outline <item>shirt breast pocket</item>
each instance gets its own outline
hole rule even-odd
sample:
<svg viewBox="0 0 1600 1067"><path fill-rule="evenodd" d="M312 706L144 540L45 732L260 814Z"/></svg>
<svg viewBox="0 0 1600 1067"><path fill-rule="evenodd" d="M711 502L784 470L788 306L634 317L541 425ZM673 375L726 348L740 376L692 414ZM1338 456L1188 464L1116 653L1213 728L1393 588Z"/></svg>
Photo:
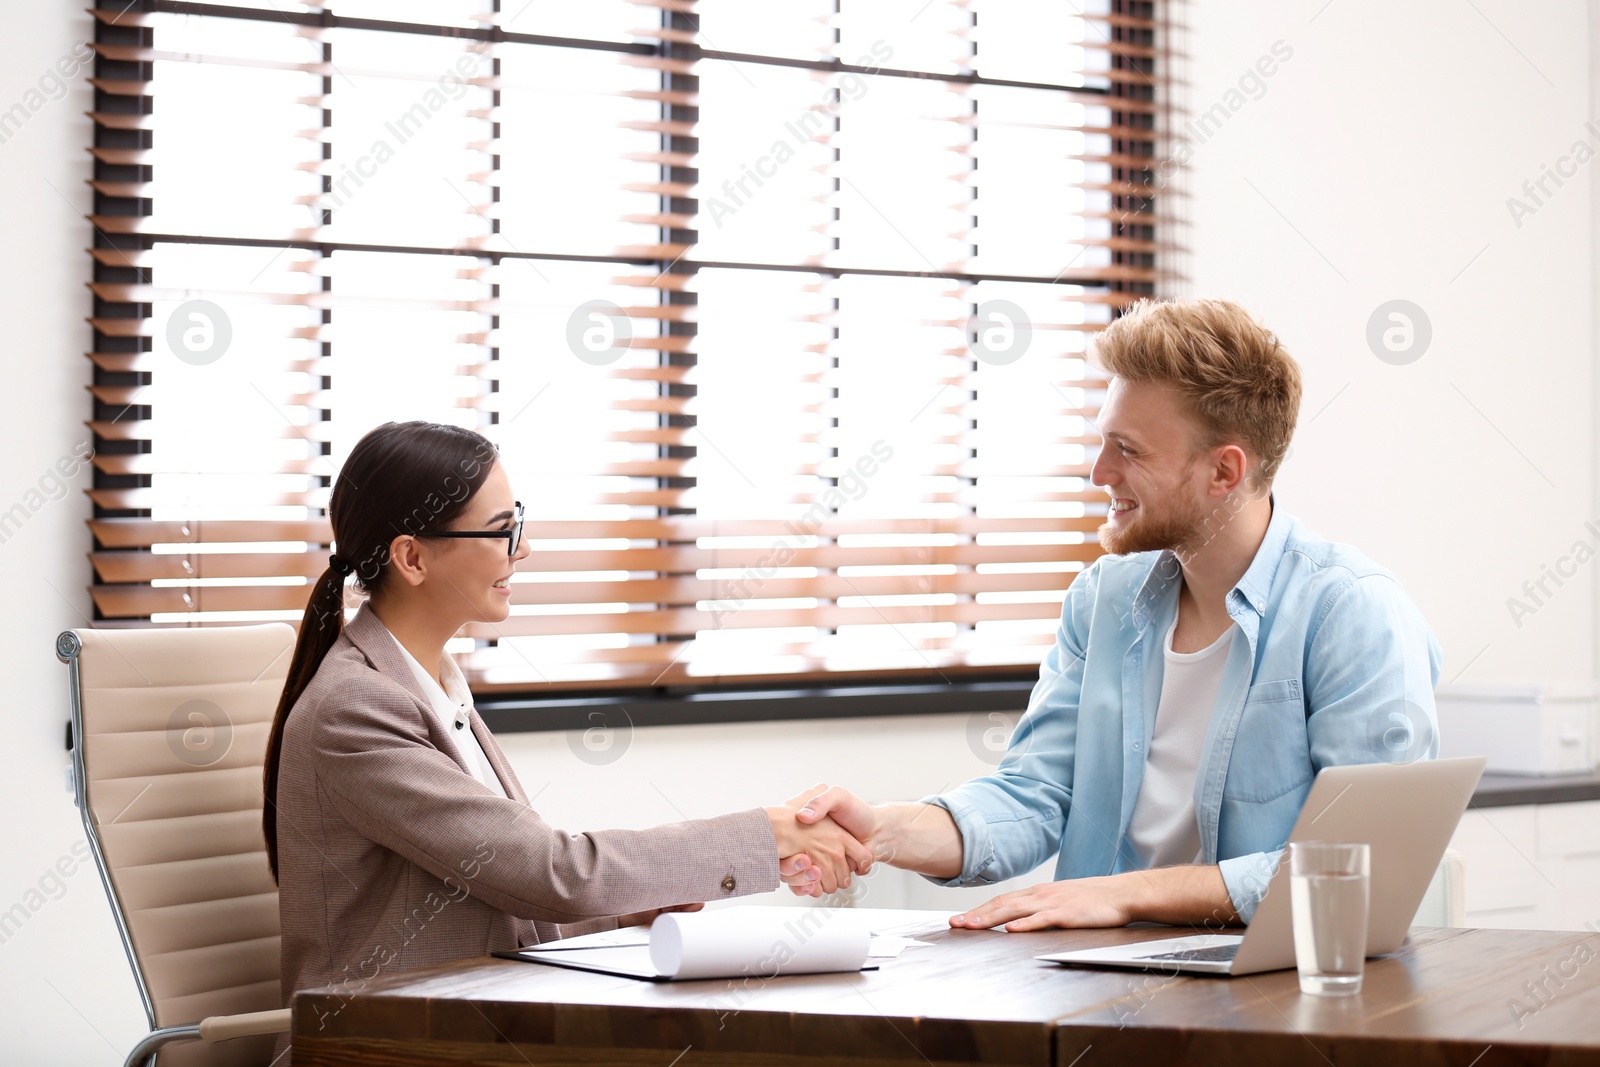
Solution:
<svg viewBox="0 0 1600 1067"><path fill-rule="evenodd" d="M1233 799L1257 803L1273 800L1302 785L1315 775L1310 764L1303 693L1298 679L1259 682L1249 688L1231 751L1225 793Z"/></svg>

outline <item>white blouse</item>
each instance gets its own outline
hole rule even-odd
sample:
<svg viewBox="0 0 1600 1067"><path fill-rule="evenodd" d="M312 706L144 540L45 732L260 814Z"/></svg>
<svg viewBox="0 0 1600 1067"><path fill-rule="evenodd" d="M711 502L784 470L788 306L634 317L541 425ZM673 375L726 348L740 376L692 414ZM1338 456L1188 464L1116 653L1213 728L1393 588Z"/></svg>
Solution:
<svg viewBox="0 0 1600 1067"><path fill-rule="evenodd" d="M463 758L474 776L486 786L503 797L508 795L489 762L469 723L457 729L458 717L465 718L461 713L473 710L471 694L465 679L454 659L447 653L442 656L441 673L447 687L441 688L438 680L427 671L391 633L390 635L429 699L435 713L446 730L454 740Z"/></svg>

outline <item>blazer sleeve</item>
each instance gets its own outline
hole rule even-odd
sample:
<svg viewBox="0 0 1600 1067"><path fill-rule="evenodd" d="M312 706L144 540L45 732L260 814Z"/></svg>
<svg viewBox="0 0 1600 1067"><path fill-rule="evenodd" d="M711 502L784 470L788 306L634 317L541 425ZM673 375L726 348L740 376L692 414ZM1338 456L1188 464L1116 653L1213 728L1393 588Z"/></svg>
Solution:
<svg viewBox="0 0 1600 1067"><path fill-rule="evenodd" d="M343 680L312 709L312 758L326 804L360 833L443 880L452 892L465 892L514 917L554 923L573 923L660 907L768 891L779 885L776 841L762 809L638 830L610 830L573 834L551 827L529 805L494 794L432 743L424 712L402 687L375 670Z"/></svg>

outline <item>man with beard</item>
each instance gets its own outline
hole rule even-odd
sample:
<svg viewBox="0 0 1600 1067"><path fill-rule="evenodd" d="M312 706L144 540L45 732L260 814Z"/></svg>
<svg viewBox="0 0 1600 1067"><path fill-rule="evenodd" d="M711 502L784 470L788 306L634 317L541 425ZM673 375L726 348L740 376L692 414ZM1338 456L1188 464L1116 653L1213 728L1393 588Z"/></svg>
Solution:
<svg viewBox="0 0 1600 1067"><path fill-rule="evenodd" d="M843 789L823 786L797 817L806 822L830 815L885 861L947 885L990 885L1025 873L1057 854L1056 881L1002 895L949 921L958 928L1116 927L1134 921L1215 925L1250 922L1317 770L1331 765L1430 758L1438 754L1433 699L1441 652L1425 621L1393 576L1354 549L1317 536L1276 505L1270 485L1290 443L1301 396L1299 368L1272 333L1231 302L1200 300L1137 304L1096 338L1093 356L1110 380L1097 428L1104 441L1090 476L1111 498L1099 542L1108 552L1070 584L1055 641L998 770L918 803L869 804Z"/></svg>

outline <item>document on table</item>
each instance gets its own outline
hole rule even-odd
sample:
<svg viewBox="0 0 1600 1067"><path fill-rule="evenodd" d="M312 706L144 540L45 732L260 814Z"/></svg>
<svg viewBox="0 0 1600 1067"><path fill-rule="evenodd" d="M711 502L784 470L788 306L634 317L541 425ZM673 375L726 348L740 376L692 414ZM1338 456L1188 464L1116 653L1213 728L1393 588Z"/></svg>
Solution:
<svg viewBox="0 0 1600 1067"><path fill-rule="evenodd" d="M669 913L659 917L650 929L632 926L494 954L506 958L659 981L853 971L877 968L872 960L896 957L908 947L926 945L911 935L948 929L947 913L901 910L737 906L696 913Z"/></svg>

